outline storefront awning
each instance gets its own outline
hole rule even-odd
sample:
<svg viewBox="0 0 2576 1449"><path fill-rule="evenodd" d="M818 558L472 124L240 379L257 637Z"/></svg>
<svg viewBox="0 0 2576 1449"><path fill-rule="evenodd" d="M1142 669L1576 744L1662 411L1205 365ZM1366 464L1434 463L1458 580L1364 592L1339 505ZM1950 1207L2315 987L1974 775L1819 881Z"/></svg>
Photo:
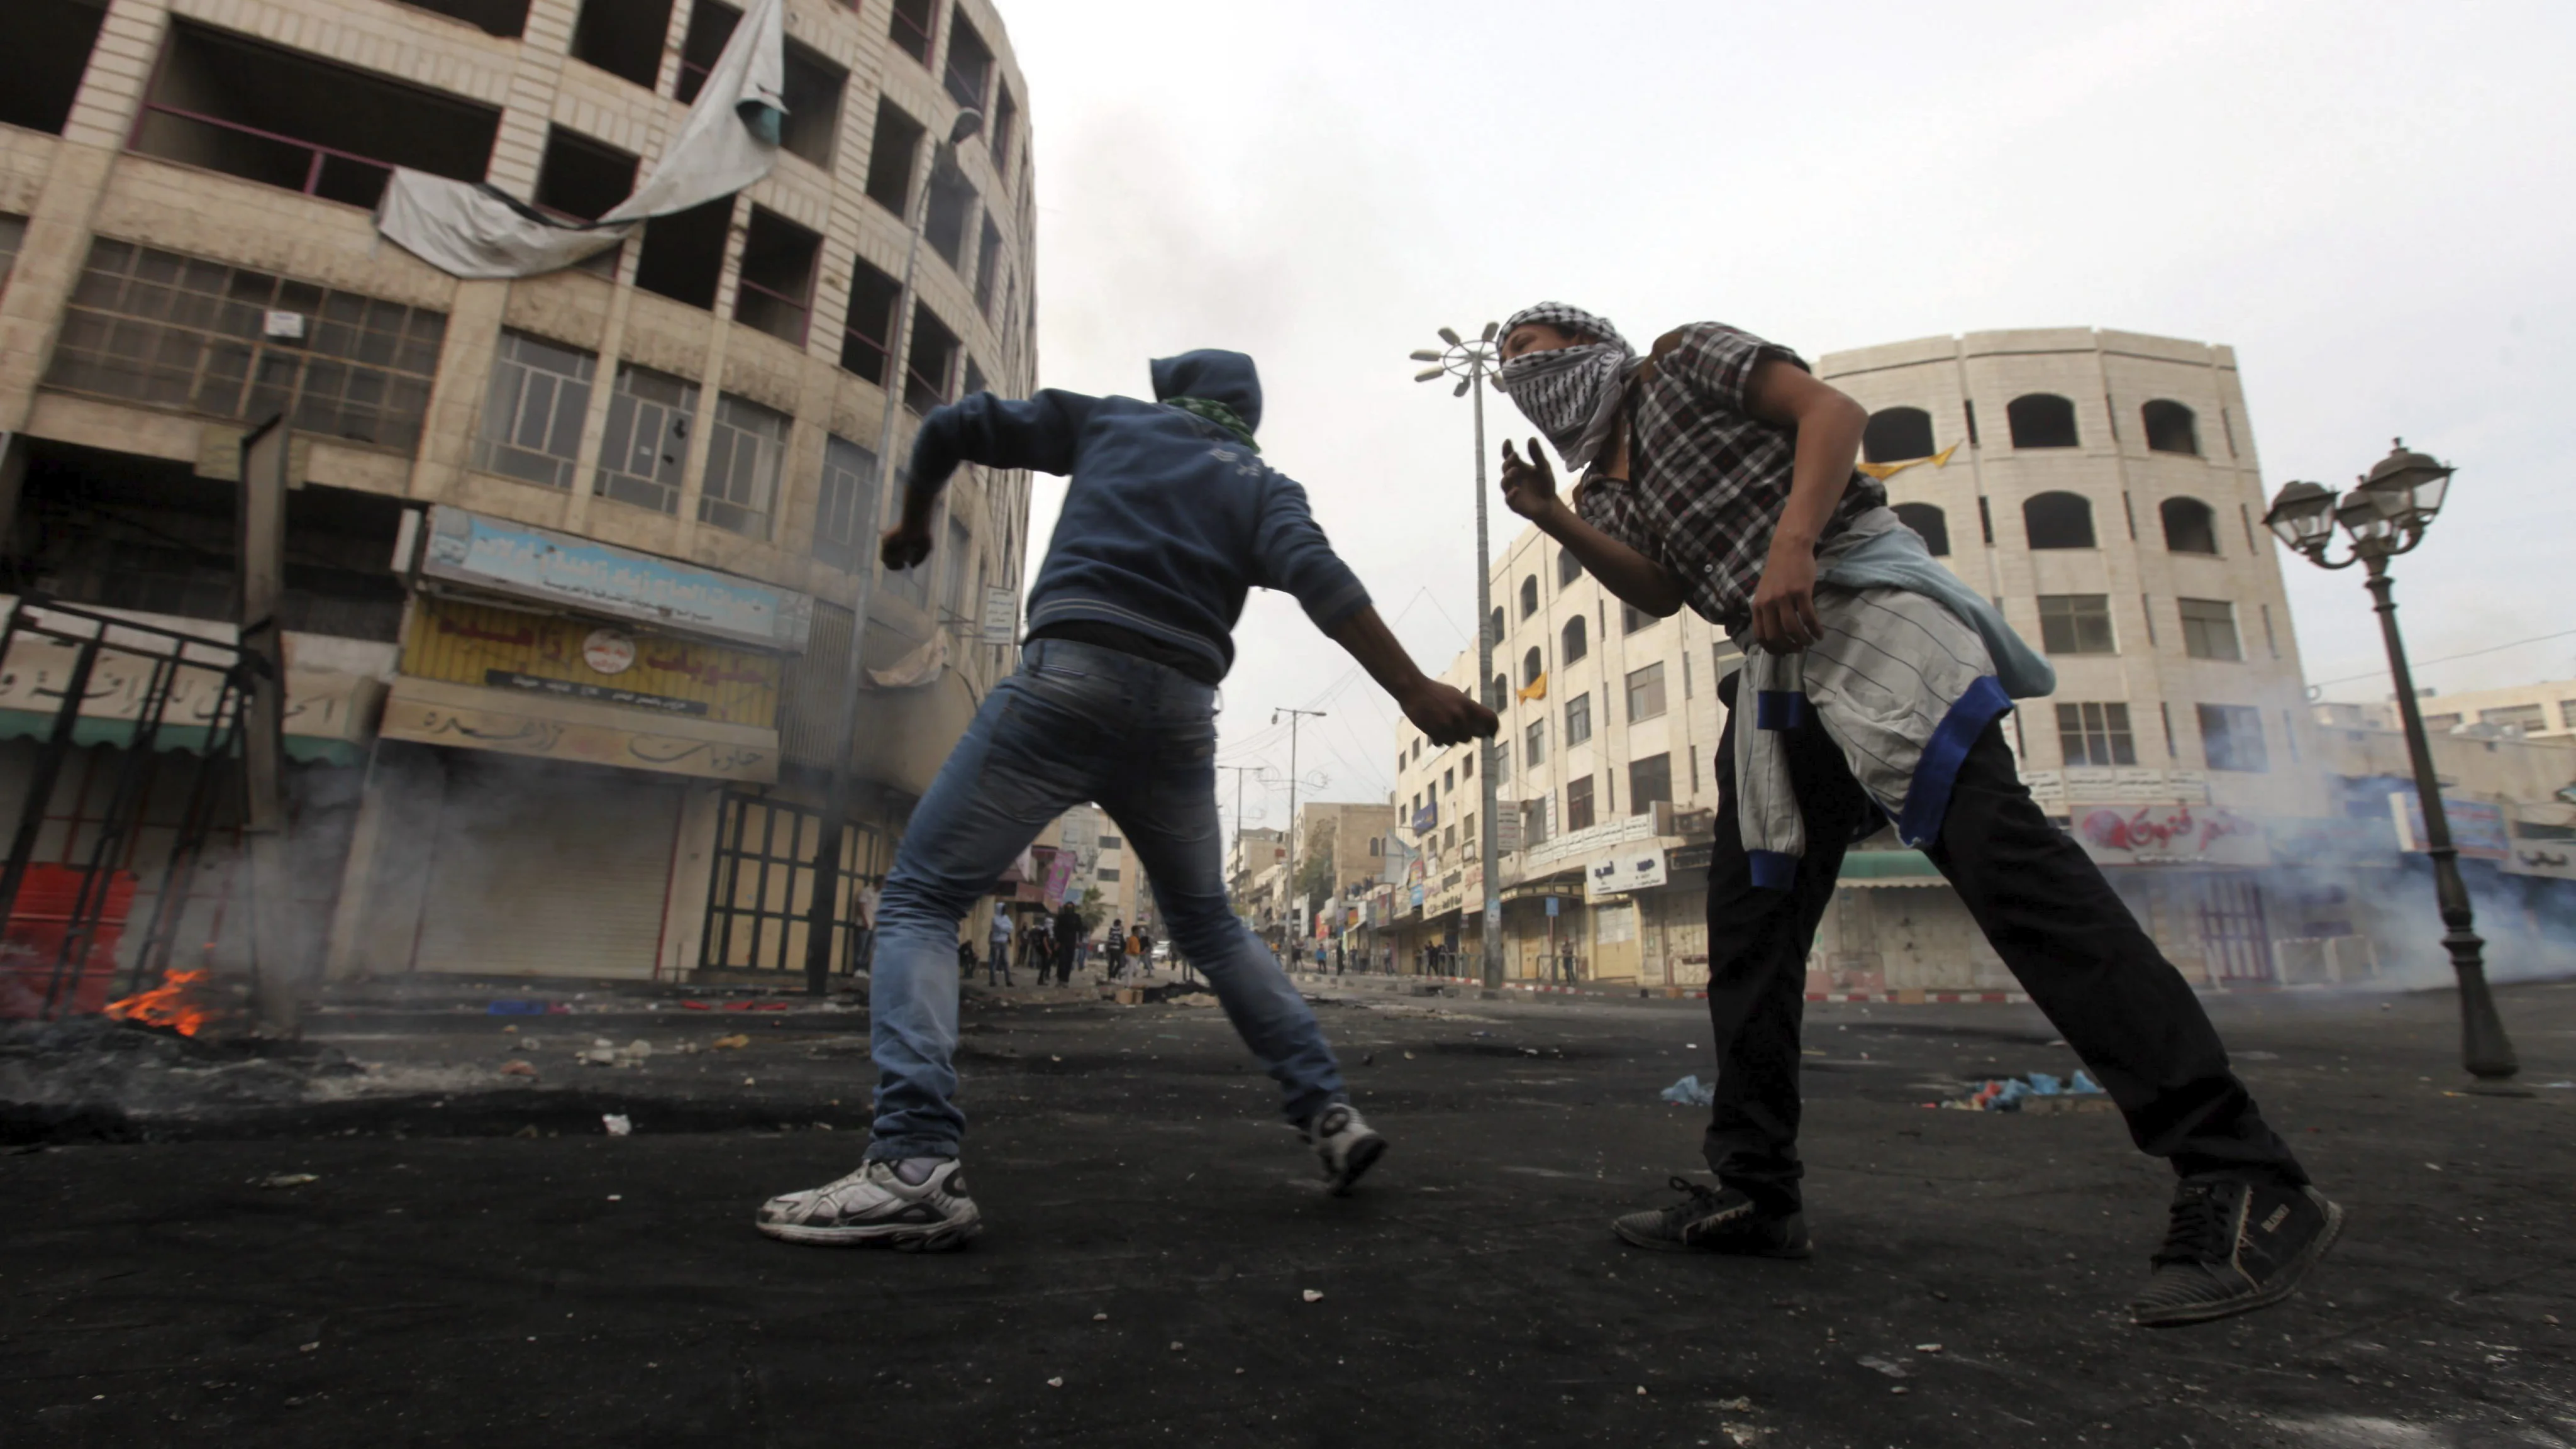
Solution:
<svg viewBox="0 0 2576 1449"><path fill-rule="evenodd" d="M1837 884L1848 887L1939 886L1947 882L1934 864L1921 850L1869 850L1847 852Z"/></svg>

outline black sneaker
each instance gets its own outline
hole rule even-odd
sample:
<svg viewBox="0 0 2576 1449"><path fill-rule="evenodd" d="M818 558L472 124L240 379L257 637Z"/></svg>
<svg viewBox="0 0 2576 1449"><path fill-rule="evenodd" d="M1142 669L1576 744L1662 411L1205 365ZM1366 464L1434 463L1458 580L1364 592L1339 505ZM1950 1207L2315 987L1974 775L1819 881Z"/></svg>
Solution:
<svg viewBox="0 0 2576 1449"><path fill-rule="evenodd" d="M1677 1176L1669 1180L1672 1188L1685 1194L1683 1200L1662 1209L1632 1213L1614 1220L1613 1231L1621 1240L1638 1247L1662 1251L1701 1251L1784 1259L1806 1259L1812 1254L1802 1212L1779 1216L1760 1214L1750 1198L1736 1189L1711 1189Z"/></svg>
<svg viewBox="0 0 2576 1449"><path fill-rule="evenodd" d="M2158 1328L2206 1322L2267 1306L2286 1298L2333 1243L2343 1225L2343 1210L2312 1188L2253 1184L2210 1176L2182 1180L2174 1197L2166 1242L2154 1255L2152 1281L2129 1305L2136 1324Z"/></svg>

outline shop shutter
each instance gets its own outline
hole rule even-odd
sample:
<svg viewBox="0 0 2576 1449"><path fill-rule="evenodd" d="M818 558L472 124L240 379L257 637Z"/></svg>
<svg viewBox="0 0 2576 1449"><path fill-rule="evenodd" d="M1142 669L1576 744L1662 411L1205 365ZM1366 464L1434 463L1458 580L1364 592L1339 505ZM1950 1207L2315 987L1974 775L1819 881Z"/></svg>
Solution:
<svg viewBox="0 0 2576 1449"><path fill-rule="evenodd" d="M629 773L460 755L452 760L416 962L421 971L557 976L651 977L661 933L682 791L680 786L646 782Z"/></svg>

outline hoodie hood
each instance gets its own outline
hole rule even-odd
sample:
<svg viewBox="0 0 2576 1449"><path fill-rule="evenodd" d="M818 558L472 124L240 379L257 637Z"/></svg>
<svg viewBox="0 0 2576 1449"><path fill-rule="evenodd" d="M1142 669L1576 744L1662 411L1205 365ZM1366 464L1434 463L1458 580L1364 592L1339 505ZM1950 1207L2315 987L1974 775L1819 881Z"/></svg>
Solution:
<svg viewBox="0 0 2576 1449"><path fill-rule="evenodd" d="M1240 418L1246 428L1257 430L1261 419L1262 395L1254 362L1248 355L1227 350L1202 349L1151 361L1150 370L1156 401L1167 402L1183 397L1198 398L1222 404Z"/></svg>

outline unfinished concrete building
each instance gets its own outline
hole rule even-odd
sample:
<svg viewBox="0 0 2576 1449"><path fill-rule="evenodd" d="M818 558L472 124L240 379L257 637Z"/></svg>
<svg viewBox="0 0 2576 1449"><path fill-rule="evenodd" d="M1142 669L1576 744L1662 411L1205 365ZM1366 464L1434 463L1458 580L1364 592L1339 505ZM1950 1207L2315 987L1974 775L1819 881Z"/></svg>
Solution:
<svg viewBox="0 0 2576 1449"><path fill-rule="evenodd" d="M379 237L372 214L395 167L487 185L546 217L597 219L651 172L745 12L717 0L12 0L0 57L0 589L20 613L73 608L229 639L237 444L248 426L279 412L294 431L285 610L309 949L334 972L673 977L801 971L815 847L858 586L894 504L877 463L927 409L977 389L1024 393L1034 376L1032 174L1025 83L988 0L786 0L784 116L773 170L737 195L652 221L583 265L512 281L458 280ZM835 967L850 967L858 877L881 874L913 801L1015 651L981 625L1023 580L1028 477L967 469L949 489L928 566L874 578L854 767L863 788L844 836ZM139 923L168 886L198 914L174 967L227 941L224 870L163 871L192 755L135 763L130 727L108 699L84 705L25 863L34 868L104 860ZM12 653L0 727L0 805L19 816L62 691L58 662ZM922 143L972 107L985 128L931 177ZM910 318L897 317L910 204L927 218ZM112 793L148 796L138 822L101 833ZM901 389L896 437L879 437L887 389Z"/></svg>

